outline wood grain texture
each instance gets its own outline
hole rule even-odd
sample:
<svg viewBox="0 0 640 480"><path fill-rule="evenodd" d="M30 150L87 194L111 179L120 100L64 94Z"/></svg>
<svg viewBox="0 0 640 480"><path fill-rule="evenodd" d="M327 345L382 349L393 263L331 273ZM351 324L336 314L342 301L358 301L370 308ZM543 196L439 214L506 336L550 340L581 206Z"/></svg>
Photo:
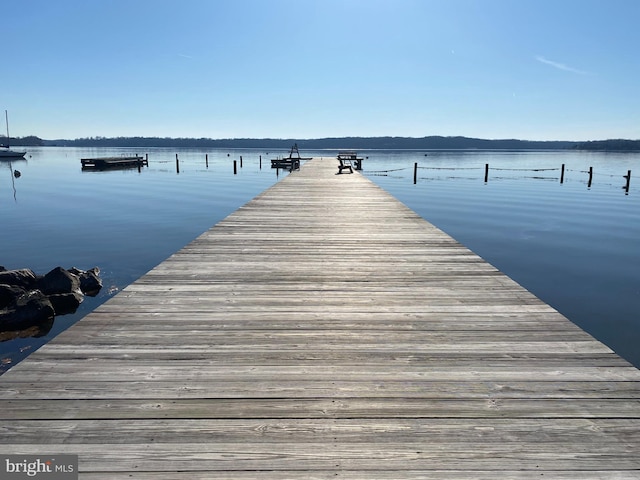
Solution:
<svg viewBox="0 0 640 480"><path fill-rule="evenodd" d="M472 479L640 479L640 372L529 292L357 173L338 175L336 158L315 158L261 194L132 284L0 378L0 445L4 454L78 453L81 479L197 480L215 478L243 480L330 479L365 480Z"/></svg>

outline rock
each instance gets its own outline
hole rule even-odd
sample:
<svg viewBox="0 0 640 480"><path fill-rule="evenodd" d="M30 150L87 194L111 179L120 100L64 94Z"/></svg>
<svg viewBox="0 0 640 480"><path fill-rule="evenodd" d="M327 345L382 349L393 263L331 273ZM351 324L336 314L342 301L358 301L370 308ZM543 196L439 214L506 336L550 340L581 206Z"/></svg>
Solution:
<svg viewBox="0 0 640 480"><path fill-rule="evenodd" d="M32 270L28 269L21 269L17 270L0 271L0 284L10 285L22 287L28 289L32 289L34 288L38 278Z"/></svg>
<svg viewBox="0 0 640 480"><path fill-rule="evenodd" d="M8 285L0 284L0 309L6 308L15 305L16 300L22 295L23 295L27 292L24 288L12 285Z"/></svg>
<svg viewBox="0 0 640 480"><path fill-rule="evenodd" d="M69 269L69 272L79 277L80 282L80 288L83 293L88 296L96 296L102 288L102 282L98 275L100 271L98 267L94 267L86 271L84 271L73 267Z"/></svg>
<svg viewBox="0 0 640 480"><path fill-rule="evenodd" d="M33 325L47 321L54 317L55 312L50 300L41 292L37 290L31 290L17 298L13 306L0 310L0 328L5 329L12 328L23 325Z"/></svg>
<svg viewBox="0 0 640 480"><path fill-rule="evenodd" d="M71 292L73 293L54 294L47 296L54 309L55 315L62 315L74 313L77 309L83 300L83 295L78 292Z"/></svg>
<svg viewBox="0 0 640 480"><path fill-rule="evenodd" d="M80 291L80 282L78 277L61 267L56 267L38 281L38 287L46 295L70 293Z"/></svg>
<svg viewBox="0 0 640 480"><path fill-rule="evenodd" d="M74 267L68 271L61 267L57 267L43 276L38 276L28 269L12 270L8 271L0 265L0 331L5 331L23 329L33 325L40 325L44 322L53 319L55 315L74 313L84 298L83 294L95 297L102 287L102 282L99 277L99 268L95 267L85 272Z"/></svg>

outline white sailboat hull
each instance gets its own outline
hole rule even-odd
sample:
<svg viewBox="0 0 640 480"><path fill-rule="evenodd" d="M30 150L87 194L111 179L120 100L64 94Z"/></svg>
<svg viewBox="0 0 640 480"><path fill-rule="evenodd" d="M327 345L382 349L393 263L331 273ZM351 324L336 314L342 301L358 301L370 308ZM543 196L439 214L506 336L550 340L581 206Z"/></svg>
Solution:
<svg viewBox="0 0 640 480"><path fill-rule="evenodd" d="M18 151L7 149L0 149L0 158L23 158L26 153L26 151Z"/></svg>

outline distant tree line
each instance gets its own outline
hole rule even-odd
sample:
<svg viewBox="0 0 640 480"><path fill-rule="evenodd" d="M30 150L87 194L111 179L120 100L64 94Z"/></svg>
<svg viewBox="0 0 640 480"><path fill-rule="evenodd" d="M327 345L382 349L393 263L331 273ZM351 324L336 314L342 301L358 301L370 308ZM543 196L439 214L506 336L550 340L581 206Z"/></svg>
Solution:
<svg viewBox="0 0 640 480"><path fill-rule="evenodd" d="M45 141L35 136L20 137L19 138L10 137L10 145L31 146L45 146ZM7 139L6 135L4 136L0 136L0 145L7 145Z"/></svg>
<svg viewBox="0 0 640 480"><path fill-rule="evenodd" d="M581 150L606 151L640 151L640 140L612 139L611 140L607 140L583 142L576 143L573 148Z"/></svg>
<svg viewBox="0 0 640 480"><path fill-rule="evenodd" d="M334 137L315 139L275 139L269 138L257 139L245 138L223 139L199 138L139 137L96 137L69 139L44 140L34 135L20 138L11 138L11 145L30 146L120 147L134 147L147 148L158 147L191 148L245 148L268 149L288 149L295 143L302 149L352 149L356 150L371 149L389 149L393 150L410 149L416 150L443 149L490 149L511 150L534 149L538 150L567 149L605 151L640 151L640 140L631 140L619 139L583 142L561 141L535 141L511 139L490 140L457 136L453 137L429 136L419 138L409 137ZM6 137L0 137L0 144L6 144Z"/></svg>

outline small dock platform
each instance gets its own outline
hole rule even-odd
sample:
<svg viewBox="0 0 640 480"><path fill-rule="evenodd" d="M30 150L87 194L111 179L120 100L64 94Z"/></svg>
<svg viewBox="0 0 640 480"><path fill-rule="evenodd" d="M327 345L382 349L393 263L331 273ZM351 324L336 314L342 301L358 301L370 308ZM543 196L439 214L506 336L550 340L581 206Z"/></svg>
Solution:
<svg viewBox="0 0 640 480"><path fill-rule="evenodd" d="M271 162L271 168L282 168L290 170L296 170L300 168L301 162L303 160L308 160L311 158L305 158L301 157L297 144L295 144L292 146L288 157L272 159Z"/></svg>
<svg viewBox="0 0 640 480"><path fill-rule="evenodd" d="M81 159L82 170L100 170L122 168L130 168L148 166L148 157L136 156L111 157L91 158L87 158Z"/></svg>
<svg viewBox="0 0 640 480"><path fill-rule="evenodd" d="M428 222L359 173L337 175L335 158L314 158L230 215L0 377L0 448L5 455L78 454L81 480L291 480L295 479L402 480L494 480L498 479L627 480L640 478L640 371L484 260Z"/></svg>

